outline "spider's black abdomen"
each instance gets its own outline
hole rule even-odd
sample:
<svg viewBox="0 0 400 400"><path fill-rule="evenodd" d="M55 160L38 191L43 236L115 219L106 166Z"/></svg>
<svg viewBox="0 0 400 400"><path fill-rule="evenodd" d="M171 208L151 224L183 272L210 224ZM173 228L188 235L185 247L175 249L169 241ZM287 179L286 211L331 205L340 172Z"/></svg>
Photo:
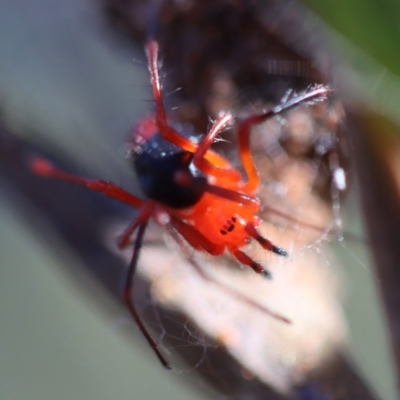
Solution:
<svg viewBox="0 0 400 400"><path fill-rule="evenodd" d="M198 202L204 193L204 183L206 179L191 163L191 153L187 152L167 141L163 139L157 134L136 147L132 154L135 168L142 189L148 198L158 201L172 208L184 208L192 206ZM177 184L174 178L179 171L187 171L193 176L194 180L193 185L188 187Z"/></svg>

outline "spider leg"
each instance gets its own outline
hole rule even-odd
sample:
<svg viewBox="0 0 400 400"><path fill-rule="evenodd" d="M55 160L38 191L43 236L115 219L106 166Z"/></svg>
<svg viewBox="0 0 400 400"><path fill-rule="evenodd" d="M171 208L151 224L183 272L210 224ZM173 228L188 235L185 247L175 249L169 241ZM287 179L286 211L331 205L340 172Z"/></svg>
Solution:
<svg viewBox="0 0 400 400"><path fill-rule="evenodd" d="M272 252L278 255L286 257L288 256L287 252L279 247L275 245L270 241L262 236L257 230L254 224L252 223L247 223L245 227L245 231L249 234L249 236L257 241L264 249Z"/></svg>
<svg viewBox="0 0 400 400"><path fill-rule="evenodd" d="M153 206L153 201L147 201L141 208L137 217L125 230L122 236L118 241L117 244L120 249L125 249L129 245L131 237L140 224L144 221L146 221L152 216Z"/></svg>
<svg viewBox="0 0 400 400"><path fill-rule="evenodd" d="M179 246L186 258L194 269L197 274L205 281L213 284L228 295L233 297L266 314L280 321L291 324L291 321L281 315L276 313L265 306L262 305L236 290L228 286L209 275L201 265L197 263L193 256L189 254L188 249L182 239L177 233L175 226L167 226L168 232Z"/></svg>
<svg viewBox="0 0 400 400"><path fill-rule="evenodd" d="M252 126L263 122L271 118L287 111L302 104L311 103L314 101L323 100L329 94L330 88L326 86L320 85L311 90L294 97L290 100L283 103L266 112L248 117L240 121L238 130L239 150L242 163L247 176L248 180L242 190L248 193L254 193L260 185L260 179L256 168L253 159L250 149L250 134Z"/></svg>
<svg viewBox="0 0 400 400"><path fill-rule="evenodd" d="M198 146L193 156L193 164L199 169L207 175L211 175L229 180L232 183L241 181L243 176L236 170L231 168L229 164L225 162L226 165L221 165L210 162L207 158L207 153L218 135L222 132L223 129L233 121L233 116L230 114L223 114L215 121L205 137Z"/></svg>
<svg viewBox="0 0 400 400"><path fill-rule="evenodd" d="M32 170L39 175L52 177L86 187L92 190L98 191L110 197L121 201L136 207L142 207L138 217L128 228L123 237L121 242L123 246L135 229L139 229L134 247L132 258L128 270L123 290L122 297L132 317L161 362L163 366L169 369L171 368L167 360L161 353L156 342L154 341L141 320L132 301L132 291L133 281L147 223L151 216L152 202L143 203L144 201L134 196L113 184L105 182L101 180L92 180L79 177L60 170L56 168L46 160L39 158L32 162Z"/></svg>
<svg viewBox="0 0 400 400"><path fill-rule="evenodd" d="M178 218L171 217L172 224L188 243L198 250L204 250L214 256L221 255L224 250L224 246L218 246L210 241L193 227ZM265 270L260 264L256 262L243 252L236 248L229 248L231 253L241 264L249 266L256 272L268 278L272 277L269 271ZM254 227L254 230L258 233Z"/></svg>
<svg viewBox="0 0 400 400"><path fill-rule="evenodd" d="M143 217L137 225L138 231L134 247L132 258L128 268L127 275L124 284L122 297L131 315L142 333L164 367L171 369L170 365L166 358L162 354L157 344L151 336L142 321L137 311L132 298L133 283L140 252L142 246L144 234L148 223L148 218Z"/></svg>
<svg viewBox="0 0 400 400"><path fill-rule="evenodd" d="M264 113L248 117L239 122L238 132L239 150L242 163L247 176L247 182L241 190L246 193L254 193L260 185L260 179L254 163L250 148L250 135L252 126L262 123L268 119L287 111L299 105L318 100L324 99L329 92L329 88L321 85L310 91L304 93ZM231 181L237 182L241 179L241 175L228 167L222 167L210 160L207 160L207 155L210 147L215 139L228 124L232 122L233 118L231 114L225 114L217 119L206 136L198 147L194 154L193 163L206 174L227 179Z"/></svg>
<svg viewBox="0 0 400 400"><path fill-rule="evenodd" d="M131 237L136 229L137 229L140 223L138 219L135 219L125 230L121 238L117 241L118 248L122 250L128 247L130 242Z"/></svg>
<svg viewBox="0 0 400 400"><path fill-rule="evenodd" d="M191 246L198 250L203 250L214 256L222 255L225 246L217 245L212 242L192 226L186 223L179 218L175 217L171 217L171 222L173 226L185 239Z"/></svg>
<svg viewBox="0 0 400 400"><path fill-rule="evenodd" d="M144 201L129 193L114 184L100 180L93 180L80 177L61 170L55 167L48 161L42 158L37 158L32 161L31 166L32 170L38 175L51 177L85 187L91 190L100 192L109 197L128 204L136 208L141 207L144 203Z"/></svg>
<svg viewBox="0 0 400 400"><path fill-rule="evenodd" d="M159 49L158 42L151 40L147 44L145 49L148 61L148 66L150 74L154 100L155 100L156 112L156 122L161 135L165 139L185 150L190 152L194 152L197 146L189 140L179 134L172 128L168 125L166 113L162 97L160 79L158 65L158 57Z"/></svg>
<svg viewBox="0 0 400 400"><path fill-rule="evenodd" d="M148 61L148 65L152 87L153 95L156 107L156 123L162 137L172 143L186 151L193 153L195 153L198 146L185 137L181 136L178 132L168 125L166 113L162 97L161 87L158 64L158 59L159 47L158 42L152 40L147 43L145 50ZM219 166L228 168L229 166L225 159L214 152L210 151L207 154L208 161Z"/></svg>
<svg viewBox="0 0 400 400"><path fill-rule="evenodd" d="M202 188L202 190L215 195L219 197L227 199L232 201L238 203L259 208L260 207L260 203L259 199L250 196L244 193L211 184L206 181L200 182L188 171L181 171L175 175L175 182L183 186L187 187L191 187ZM221 169L220 171L226 171Z"/></svg>
<svg viewBox="0 0 400 400"><path fill-rule="evenodd" d="M232 255L242 264L248 266L254 270L255 272L264 276L269 279L273 278L272 277L271 273L267 270L263 268L260 264L256 262L246 254L240 250L236 248L231 248L229 249Z"/></svg>
<svg viewBox="0 0 400 400"><path fill-rule="evenodd" d="M217 186L206 183L204 190L219 197L227 199L237 203L254 207L258 209L260 208L260 201L258 198L249 196L243 193Z"/></svg>

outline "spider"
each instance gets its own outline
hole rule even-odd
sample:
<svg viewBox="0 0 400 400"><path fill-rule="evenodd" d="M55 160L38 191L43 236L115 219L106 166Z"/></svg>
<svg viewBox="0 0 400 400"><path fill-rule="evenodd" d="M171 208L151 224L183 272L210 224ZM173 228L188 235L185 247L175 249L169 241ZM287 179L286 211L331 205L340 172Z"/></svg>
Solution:
<svg viewBox="0 0 400 400"><path fill-rule="evenodd" d="M283 257L287 256L287 252L259 234L258 229L262 221L257 214L261 209L261 201L255 196L261 182L250 151L250 133L253 126L299 105L309 104L326 98L330 90L327 86L319 85L265 112L247 117L236 121L240 156L247 179L222 156L209 148L220 133L236 120L231 113L221 113L199 144L190 140L169 125L162 97L158 63L159 45L153 40L148 42L145 48L155 104L155 115L141 120L135 127L131 145L131 156L141 187L148 199L143 200L108 182L83 178L60 170L41 157L32 161L32 170L38 175L51 177L86 187L139 209L137 217L127 228L117 244L124 249L130 244L132 235L137 232L132 255L122 293L122 297L131 315L164 367L172 368L147 330L136 310L132 297L133 281L146 228L150 218L168 229L179 233L194 249L218 256L227 251L241 264L249 267L259 274L270 278L270 272L240 249L252 240L256 241L265 249Z"/></svg>

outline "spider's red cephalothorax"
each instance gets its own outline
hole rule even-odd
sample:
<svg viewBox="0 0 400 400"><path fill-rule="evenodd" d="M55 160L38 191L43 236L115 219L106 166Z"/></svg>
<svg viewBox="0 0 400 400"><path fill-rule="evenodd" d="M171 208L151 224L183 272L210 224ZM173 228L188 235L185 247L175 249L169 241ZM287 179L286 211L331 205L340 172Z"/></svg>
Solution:
<svg viewBox="0 0 400 400"><path fill-rule="evenodd" d="M128 247L132 234L137 231L133 254L123 292L123 298L129 310L142 332L164 366L169 367L169 363L161 353L156 342L151 337L141 320L132 301L132 285L140 250L148 220L153 217L158 223L176 231L194 248L217 256L227 251L242 264L250 267L256 272L269 278L269 272L240 249L251 240L255 240L265 249L284 257L287 253L259 234L257 229L262 221L257 215L262 204L256 196L260 181L250 150L250 134L252 126L299 105L323 99L327 96L329 89L325 86L316 86L308 91L285 102L266 112L235 121L232 115L227 113L221 114L204 137L199 143L176 131L168 122L162 98L158 66L158 42L150 41L146 47L146 51L156 109L154 116L146 118L139 122L134 129L131 148L132 161L142 188L149 200L141 200L113 184L98 180L91 180L72 175L56 168L44 159L33 160L32 168L36 174L53 177L86 187L131 205L139 210L138 216L126 230L119 243L120 248ZM246 175L246 179L222 156L209 149L222 130L236 122L241 161ZM268 311L277 318L287 322L285 318Z"/></svg>

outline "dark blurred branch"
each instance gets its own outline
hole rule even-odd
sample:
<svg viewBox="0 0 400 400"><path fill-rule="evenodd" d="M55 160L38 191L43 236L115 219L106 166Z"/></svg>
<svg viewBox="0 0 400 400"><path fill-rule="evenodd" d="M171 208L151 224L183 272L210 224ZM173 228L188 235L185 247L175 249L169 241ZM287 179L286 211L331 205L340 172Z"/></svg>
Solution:
<svg viewBox="0 0 400 400"><path fill-rule="evenodd" d="M391 336L393 353L398 372L400 370L400 263L400 237L399 233L400 223L400 194L398 164L400 156L399 149L400 144L399 127L385 117L366 107L349 108L349 125L360 184L360 195L365 217L365 222L369 236L379 284L389 326L389 331Z"/></svg>

